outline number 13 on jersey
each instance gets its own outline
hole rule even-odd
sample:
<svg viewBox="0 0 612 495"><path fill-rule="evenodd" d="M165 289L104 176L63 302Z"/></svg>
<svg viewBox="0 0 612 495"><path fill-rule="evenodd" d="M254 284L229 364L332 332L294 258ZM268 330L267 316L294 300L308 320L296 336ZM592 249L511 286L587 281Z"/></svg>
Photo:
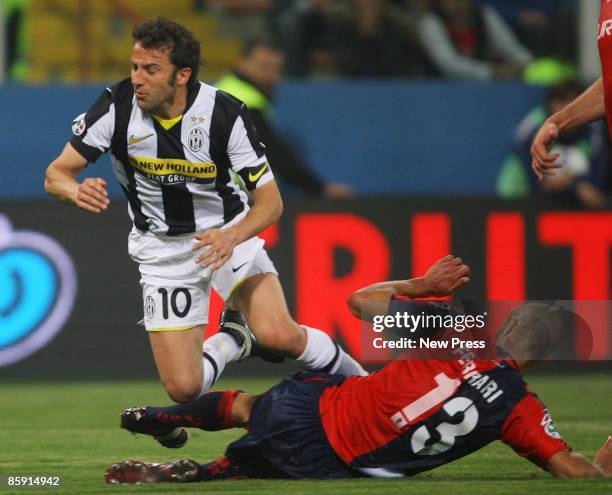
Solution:
<svg viewBox="0 0 612 495"><path fill-rule="evenodd" d="M423 425L416 429L411 438L411 448L417 455L435 455L445 452L454 446L456 437L469 434L477 425L479 416L478 411L473 401L465 397L456 397L443 405L442 409L451 417L458 413L463 413L463 420L458 423L441 422L435 429L435 433L430 432L428 426ZM408 426L410 422L451 397L455 393L461 382L459 379L452 379L442 372L435 376L437 386L390 417L398 429ZM440 440L430 445L426 445L434 436Z"/></svg>

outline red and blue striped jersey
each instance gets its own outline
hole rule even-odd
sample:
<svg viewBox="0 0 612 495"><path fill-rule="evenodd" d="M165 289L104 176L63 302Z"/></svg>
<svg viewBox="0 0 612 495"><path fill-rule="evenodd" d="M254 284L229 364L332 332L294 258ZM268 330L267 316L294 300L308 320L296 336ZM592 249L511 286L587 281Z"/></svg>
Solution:
<svg viewBox="0 0 612 495"><path fill-rule="evenodd" d="M606 115L609 130L612 134L612 3L607 0L602 0L597 35L598 45L602 69L602 74L604 89L604 96Z"/></svg>
<svg viewBox="0 0 612 495"><path fill-rule="evenodd" d="M501 440L509 445L520 455L543 467L554 454L569 447L555 430L549 414L536 395L529 391L513 360L480 361L400 360L391 362L380 371L365 377L352 377L324 392L319 403L322 424L331 445L340 458L354 468L384 468L410 475L434 468L469 454L496 440Z"/></svg>

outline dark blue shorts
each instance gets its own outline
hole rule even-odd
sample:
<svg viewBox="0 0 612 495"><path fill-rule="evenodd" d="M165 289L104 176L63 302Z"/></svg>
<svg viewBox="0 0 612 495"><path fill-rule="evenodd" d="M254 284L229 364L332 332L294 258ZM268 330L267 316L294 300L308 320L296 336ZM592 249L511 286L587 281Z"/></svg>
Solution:
<svg viewBox="0 0 612 495"><path fill-rule="evenodd" d="M342 375L332 375L325 373L297 373L285 379L261 396L253 408L249 424L249 429L246 435L229 445L225 454L250 470L255 477L289 478L342 479L357 477L361 475L348 467L334 452L327 439L320 420L319 411L319 398L328 387L336 386L347 378Z"/></svg>

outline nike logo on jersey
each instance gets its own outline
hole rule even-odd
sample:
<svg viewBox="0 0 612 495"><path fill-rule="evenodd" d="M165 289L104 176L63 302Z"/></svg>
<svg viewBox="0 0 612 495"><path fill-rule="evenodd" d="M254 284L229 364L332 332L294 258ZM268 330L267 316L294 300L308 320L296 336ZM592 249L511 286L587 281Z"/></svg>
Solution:
<svg viewBox="0 0 612 495"><path fill-rule="evenodd" d="M154 133L152 133L145 136L136 138L133 134L129 136L129 143L134 144L138 143L145 140L150 137L154 135Z"/></svg>
<svg viewBox="0 0 612 495"><path fill-rule="evenodd" d="M240 265L236 268L232 268L232 270L235 274L238 271L248 263L249 262L246 262Z"/></svg>
<svg viewBox="0 0 612 495"><path fill-rule="evenodd" d="M257 182L265 172L268 166L268 163L265 163L263 167L258 172L254 174L251 172L249 172L249 181L252 182Z"/></svg>

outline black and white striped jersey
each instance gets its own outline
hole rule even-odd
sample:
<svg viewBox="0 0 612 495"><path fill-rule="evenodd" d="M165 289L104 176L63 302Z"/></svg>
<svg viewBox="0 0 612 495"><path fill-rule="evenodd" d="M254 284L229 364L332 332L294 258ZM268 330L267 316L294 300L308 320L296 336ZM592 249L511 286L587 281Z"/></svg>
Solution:
<svg viewBox="0 0 612 495"><path fill-rule="evenodd" d="M273 174L244 104L228 94L199 81L189 88L186 108L182 116L170 121L160 119L140 109L137 105L131 81L127 79L105 90L85 115L78 116L73 123L73 135L69 143L88 161L94 162L109 149L114 172L128 198L130 216L139 230L152 232L157 235L182 235L221 226L246 214L248 210L247 196L232 179L232 170L240 176L249 191L273 180Z"/></svg>

